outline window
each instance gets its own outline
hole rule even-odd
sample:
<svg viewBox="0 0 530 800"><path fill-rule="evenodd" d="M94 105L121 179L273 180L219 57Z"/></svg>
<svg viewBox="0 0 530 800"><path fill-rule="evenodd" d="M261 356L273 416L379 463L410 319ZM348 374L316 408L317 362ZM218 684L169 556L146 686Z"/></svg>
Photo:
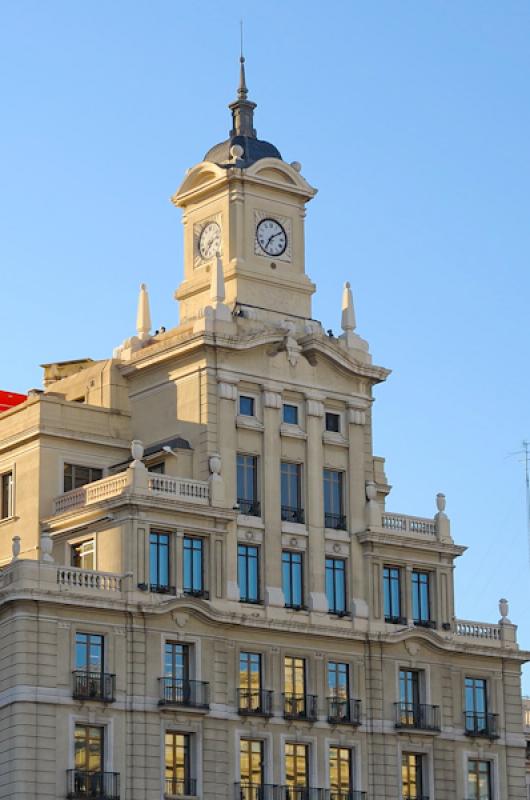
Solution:
<svg viewBox="0 0 530 800"><path fill-rule="evenodd" d="M263 796L261 792L264 781L264 753L263 740L240 739L240 800L260 800Z"/></svg>
<svg viewBox="0 0 530 800"><path fill-rule="evenodd" d="M251 455L237 454L237 500L242 514L256 516L260 516L260 505L258 501L258 492L257 469L258 457Z"/></svg>
<svg viewBox="0 0 530 800"><path fill-rule="evenodd" d="M335 723L340 722L357 722L360 710L357 703L350 703L349 680L349 669L348 664L339 662L328 662L327 679L328 721Z"/></svg>
<svg viewBox="0 0 530 800"><path fill-rule="evenodd" d="M325 427L326 431L333 432L337 433L340 432L340 414L330 412L326 412L325 417Z"/></svg>
<svg viewBox="0 0 530 800"><path fill-rule="evenodd" d="M99 726L76 724L74 732L74 770L68 771L68 796L77 797L102 797L107 795L112 797L116 796L118 790L116 776L112 773L104 773L104 728Z"/></svg>
<svg viewBox="0 0 530 800"><path fill-rule="evenodd" d="M420 695L420 686L419 673L415 670L401 669L399 673L399 691L400 697L399 702L398 725L405 727L417 727L419 713Z"/></svg>
<svg viewBox="0 0 530 800"><path fill-rule="evenodd" d="M332 746L329 751L330 794L330 800L345 800L349 797L353 789L352 780L352 764L351 751L349 748Z"/></svg>
<svg viewBox="0 0 530 800"><path fill-rule="evenodd" d="M465 677L465 722L466 732L474 735L487 734L488 730L487 683L485 679Z"/></svg>
<svg viewBox="0 0 530 800"><path fill-rule="evenodd" d="M346 521L344 516L343 495L343 472L329 469L324 469L324 503L325 527L336 529L346 529Z"/></svg>
<svg viewBox="0 0 530 800"><path fill-rule="evenodd" d="M204 581L203 568L204 554L203 539L184 537L183 543L184 553L184 592L188 594L196 595L200 596L205 594L204 589Z"/></svg>
<svg viewBox="0 0 530 800"><path fill-rule="evenodd" d="M195 782L191 777L190 748L190 735L173 732L165 732L165 794L170 796L179 795L193 795L196 793Z"/></svg>
<svg viewBox="0 0 530 800"><path fill-rule="evenodd" d="M95 562L95 539L89 539L76 543L71 546L71 564L72 566L87 570L94 570L96 565Z"/></svg>
<svg viewBox="0 0 530 800"><path fill-rule="evenodd" d="M298 406L290 404L283 404L283 422L287 424L296 425L298 424Z"/></svg>
<svg viewBox="0 0 530 800"><path fill-rule="evenodd" d="M287 462L281 462L281 520L299 523L304 523L304 515L302 507L301 482L302 464Z"/></svg>
<svg viewBox="0 0 530 800"><path fill-rule="evenodd" d="M239 400L239 414L243 416L255 416L255 401L253 397L248 396L240 395Z"/></svg>
<svg viewBox="0 0 530 800"><path fill-rule="evenodd" d="M81 671L98 674L103 671L104 641L104 636L77 632L75 642L75 669Z"/></svg>
<svg viewBox="0 0 530 800"><path fill-rule="evenodd" d="M175 681L183 681L189 679L189 668L190 654L188 645L174 642L166 642L164 648L164 673L165 677L173 679Z"/></svg>
<svg viewBox="0 0 530 800"><path fill-rule="evenodd" d="M288 719L316 719L316 696L306 694L306 663L305 659L300 657L286 656L284 659L284 717Z"/></svg>
<svg viewBox="0 0 530 800"><path fill-rule="evenodd" d="M430 611L430 574L427 572L413 570L412 575L412 610L414 623L420 625L424 625L431 622Z"/></svg>
<svg viewBox="0 0 530 800"><path fill-rule="evenodd" d="M491 766L489 761L481 760L469 760L467 771L467 800L491 800L492 796L491 775Z"/></svg>
<svg viewBox="0 0 530 800"><path fill-rule="evenodd" d="M63 491L66 492L80 488L89 483L99 480L103 477L103 469L91 467L64 463Z"/></svg>
<svg viewBox="0 0 530 800"><path fill-rule="evenodd" d="M423 796L423 756L420 754L406 752L402 754L401 768L402 780L402 796L403 800L420 800Z"/></svg>
<svg viewBox="0 0 530 800"><path fill-rule="evenodd" d="M75 638L75 660L73 676L74 685L73 692L74 698L82 700L101 700L108 702L114 702L115 676L104 673L104 639L102 635L77 632Z"/></svg>
<svg viewBox="0 0 530 800"><path fill-rule="evenodd" d="M13 516L13 474L10 470L9 472L3 473L0 477L0 519L5 519Z"/></svg>
<svg viewBox="0 0 530 800"><path fill-rule="evenodd" d="M308 746L304 744L285 742L285 767L286 785L290 788L309 788L309 783L308 778L309 774L308 751ZM299 800L295 793L292 800ZM289 800L291 800L291 795L289 795Z"/></svg>
<svg viewBox="0 0 530 800"><path fill-rule="evenodd" d="M262 661L260 653L246 652L241 652L239 660L239 687L238 691L239 703L239 712L245 714L262 714L268 717L272 712L272 692L262 690Z"/></svg>
<svg viewBox="0 0 530 800"><path fill-rule="evenodd" d="M384 566L383 571L384 611L385 621L389 623L402 623L404 622L401 616L401 573L399 567Z"/></svg>
<svg viewBox="0 0 530 800"><path fill-rule="evenodd" d="M170 553L169 555L170 543L170 534L166 533L150 532L150 591L163 593L170 592L172 588L169 584L170 579L169 575Z"/></svg>
<svg viewBox="0 0 530 800"><path fill-rule="evenodd" d="M159 474L165 474L165 462L162 461L151 465L149 465L148 470L149 468L149 472Z"/></svg>
<svg viewBox="0 0 530 800"><path fill-rule="evenodd" d="M302 553L290 551L282 551L282 579L285 602L286 607L299 608L303 608L303 558Z"/></svg>
<svg viewBox="0 0 530 800"><path fill-rule="evenodd" d="M346 601L346 563L344 559L330 558L325 558L325 577L326 593L329 612L336 614L345 614L347 610Z"/></svg>
<svg viewBox="0 0 530 800"><path fill-rule="evenodd" d="M244 602L252 602L256 603L260 601L259 570L259 547L252 545L238 544L238 579L240 595L240 600Z"/></svg>

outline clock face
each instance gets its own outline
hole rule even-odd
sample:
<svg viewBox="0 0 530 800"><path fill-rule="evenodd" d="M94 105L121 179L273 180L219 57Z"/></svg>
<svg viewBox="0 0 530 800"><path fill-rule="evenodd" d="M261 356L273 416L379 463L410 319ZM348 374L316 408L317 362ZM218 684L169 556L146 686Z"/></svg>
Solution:
<svg viewBox="0 0 530 800"><path fill-rule="evenodd" d="M274 256L279 256L283 254L287 247L287 235L282 225L274 219L267 218L260 221L256 230L256 235L257 241L260 247L267 255Z"/></svg>
<svg viewBox="0 0 530 800"><path fill-rule="evenodd" d="M217 222L208 222L201 232L198 244L199 252L203 259L211 259L221 250L221 229Z"/></svg>

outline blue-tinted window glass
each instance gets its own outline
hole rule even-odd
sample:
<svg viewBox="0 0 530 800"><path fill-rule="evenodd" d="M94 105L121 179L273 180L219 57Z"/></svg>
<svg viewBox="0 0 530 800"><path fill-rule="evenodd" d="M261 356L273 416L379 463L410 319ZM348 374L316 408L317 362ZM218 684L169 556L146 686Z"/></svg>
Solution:
<svg viewBox="0 0 530 800"><path fill-rule="evenodd" d="M281 462L281 506L292 509L301 509L301 465L289 462Z"/></svg>
<svg viewBox="0 0 530 800"><path fill-rule="evenodd" d="M283 404L283 422L294 425L298 425L298 406L289 404Z"/></svg>
<svg viewBox="0 0 530 800"><path fill-rule="evenodd" d="M184 554L184 591L189 593L202 592L204 588L203 583L203 539L185 537L183 542Z"/></svg>
<svg viewBox="0 0 530 800"><path fill-rule="evenodd" d="M170 538L169 534L163 533L150 533L150 583L152 588L165 588L169 586L169 542Z"/></svg>
<svg viewBox="0 0 530 800"><path fill-rule="evenodd" d="M302 554L290 551L283 551L282 556L282 579L285 602L286 606L295 607L299 607L303 605L303 583L302 560Z"/></svg>
<svg viewBox="0 0 530 800"><path fill-rule="evenodd" d="M238 547L238 578L240 593L240 599L243 601L255 602L259 601L259 547L239 544Z"/></svg>
<svg viewBox="0 0 530 800"><path fill-rule="evenodd" d="M103 636L99 635L82 633L76 633L75 652L75 666L76 670L84 670L88 672L101 672L103 669L103 651L104 641Z"/></svg>
<svg viewBox="0 0 530 800"><path fill-rule="evenodd" d="M348 664L339 662L328 662L328 690L329 696L338 697L345 699L349 698L349 675Z"/></svg>
<svg viewBox="0 0 530 800"><path fill-rule="evenodd" d="M384 567L383 574L384 600L384 614L386 619L395 620L401 618L401 603L400 580L400 570L396 567Z"/></svg>
<svg viewBox="0 0 530 800"><path fill-rule="evenodd" d="M240 395L239 400L239 414L247 416L254 416L255 410L255 403L254 398L247 396Z"/></svg>
<svg viewBox="0 0 530 800"><path fill-rule="evenodd" d="M416 622L424 622L430 620L429 585L429 573L414 570L412 573L412 600L413 620Z"/></svg>
<svg viewBox="0 0 530 800"><path fill-rule="evenodd" d="M339 613L346 612L345 562L343 559L326 558L325 570L326 593L329 611Z"/></svg>
<svg viewBox="0 0 530 800"><path fill-rule="evenodd" d="M169 677L176 680L187 679L189 670L189 653L188 646L173 642L166 642L164 650L164 671L165 677Z"/></svg>

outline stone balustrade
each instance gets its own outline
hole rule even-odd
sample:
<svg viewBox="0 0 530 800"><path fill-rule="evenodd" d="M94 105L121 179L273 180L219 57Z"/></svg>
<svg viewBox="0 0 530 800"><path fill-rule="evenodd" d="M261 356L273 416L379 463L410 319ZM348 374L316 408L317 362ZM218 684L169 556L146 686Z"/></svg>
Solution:
<svg viewBox="0 0 530 800"><path fill-rule="evenodd" d="M116 475L110 476L65 493L53 499L53 516L119 496L126 492L134 495L136 493L132 483L130 469ZM210 502L209 482L183 478L176 478L155 473L147 473L147 494L159 497L206 505Z"/></svg>
<svg viewBox="0 0 530 800"><path fill-rule="evenodd" d="M489 640L500 641L502 637L501 632L501 626L498 624L494 624L464 620L455 620L455 631L457 635L477 639L485 639Z"/></svg>
<svg viewBox="0 0 530 800"><path fill-rule="evenodd" d="M122 584L122 576L113 573L85 570L73 567L59 566L57 569L57 584L61 587L69 587L75 589L80 589L95 590L105 592L121 592Z"/></svg>
<svg viewBox="0 0 530 800"><path fill-rule="evenodd" d="M404 534L415 535L419 534L431 537L436 537L436 522L432 519L392 513L386 512L382 512L382 527L391 530Z"/></svg>

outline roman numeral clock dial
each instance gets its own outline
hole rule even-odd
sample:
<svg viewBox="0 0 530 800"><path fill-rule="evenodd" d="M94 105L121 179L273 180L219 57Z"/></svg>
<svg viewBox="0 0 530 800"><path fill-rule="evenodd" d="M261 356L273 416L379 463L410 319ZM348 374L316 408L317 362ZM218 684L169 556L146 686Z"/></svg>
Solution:
<svg viewBox="0 0 530 800"><path fill-rule="evenodd" d="M279 222L273 219L267 218L260 221L256 230L256 239L262 251L269 256L279 256L283 254L287 247L287 235L285 230Z"/></svg>

